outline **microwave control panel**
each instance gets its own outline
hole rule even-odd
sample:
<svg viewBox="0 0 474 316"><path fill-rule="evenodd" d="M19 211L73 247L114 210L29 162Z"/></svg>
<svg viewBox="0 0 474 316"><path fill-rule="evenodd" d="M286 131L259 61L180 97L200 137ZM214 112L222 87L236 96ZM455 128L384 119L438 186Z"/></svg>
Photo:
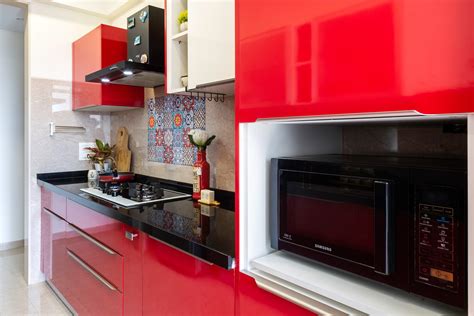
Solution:
<svg viewBox="0 0 474 316"><path fill-rule="evenodd" d="M450 207L441 206L419 203L415 217L415 244L415 280L419 282L454 292L457 292L458 276L456 272L456 254L455 233L455 222L454 209Z"/></svg>

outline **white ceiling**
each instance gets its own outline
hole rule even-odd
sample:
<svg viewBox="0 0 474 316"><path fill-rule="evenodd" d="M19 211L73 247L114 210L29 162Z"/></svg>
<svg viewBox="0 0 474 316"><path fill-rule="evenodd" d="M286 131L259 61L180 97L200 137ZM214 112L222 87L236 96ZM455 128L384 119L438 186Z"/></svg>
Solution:
<svg viewBox="0 0 474 316"><path fill-rule="evenodd" d="M112 18L118 15L127 9L141 1L139 0L51 0L48 2L64 7L66 7L77 10L103 17L108 18Z"/></svg>
<svg viewBox="0 0 474 316"><path fill-rule="evenodd" d="M24 19L25 13L24 9L19 7L2 4L0 2L0 29L17 32L23 32L25 23Z"/></svg>

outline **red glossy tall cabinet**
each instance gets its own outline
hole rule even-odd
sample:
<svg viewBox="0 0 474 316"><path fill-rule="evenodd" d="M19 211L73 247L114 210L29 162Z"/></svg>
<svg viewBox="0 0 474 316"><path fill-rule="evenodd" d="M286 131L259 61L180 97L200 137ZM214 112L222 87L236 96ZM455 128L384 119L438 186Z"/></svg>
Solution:
<svg viewBox="0 0 474 316"><path fill-rule="evenodd" d="M474 0L435 1L423 0L340 0L336 1L318 0L236 0L236 76L235 87L236 117L236 131L240 130L239 123L254 122L258 119L298 117L395 111L416 111L426 114L474 112L474 43L473 39L474 19ZM237 272L237 315L304 314L308 312L259 288L251 277ZM236 132L236 197L239 197L239 138ZM239 202L236 198L237 261L239 265L239 228Z"/></svg>
<svg viewBox="0 0 474 316"><path fill-rule="evenodd" d="M85 76L91 73L123 60L127 60L127 30L107 25L102 24L79 39L72 43L73 69L72 96L73 110L123 110L142 107L144 106L144 88L138 87L111 84L91 83L85 81Z"/></svg>
<svg viewBox="0 0 474 316"><path fill-rule="evenodd" d="M474 0L435 1L419 0L340 0L336 1L316 0L281 1L277 0L236 0L237 23L236 62L236 96L240 120L251 122L261 118L411 110L423 113L457 113L474 111L474 43L473 39L474 19Z"/></svg>

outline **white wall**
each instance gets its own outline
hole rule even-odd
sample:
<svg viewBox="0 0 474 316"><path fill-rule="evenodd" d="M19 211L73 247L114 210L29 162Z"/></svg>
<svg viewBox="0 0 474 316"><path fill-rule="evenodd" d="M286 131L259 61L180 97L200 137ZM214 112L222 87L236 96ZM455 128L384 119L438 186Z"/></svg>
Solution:
<svg viewBox="0 0 474 316"><path fill-rule="evenodd" d="M110 114L79 112L71 112L72 70L72 42L76 40L100 24L109 22L98 17L63 8L32 1L28 6L27 29L27 77L28 91L26 127L27 143L27 157L25 185L27 189L25 197L28 206L25 220L26 246L27 283L41 282L44 278L40 270L41 248L40 238L41 230L41 209L40 190L36 180L37 173L62 171L85 170L89 168L89 164L85 161L78 161L78 142L92 142L96 138L110 140ZM56 134L53 138L49 136L48 123L52 121L58 125L77 126L82 126L86 128L86 134Z"/></svg>
<svg viewBox="0 0 474 316"><path fill-rule="evenodd" d="M50 5L33 2L28 7L28 26L29 48L29 68L31 77L55 80L66 80L70 81L72 78L72 42L76 40L100 24L105 22L101 18Z"/></svg>
<svg viewBox="0 0 474 316"><path fill-rule="evenodd" d="M0 181L0 199L2 203L0 210L0 245L22 240L24 236L23 223L24 219L23 198L23 148L24 126L23 121L24 109L23 105L24 89L24 33L0 29L0 66L2 79L0 86L0 135L0 147L2 151L1 163L3 168L2 175L4 181Z"/></svg>
<svg viewBox="0 0 474 316"><path fill-rule="evenodd" d="M137 12L146 6L149 5L161 8L164 8L164 0L145 0L136 4L136 5L129 9L125 12L112 20L109 24L118 27L125 28L127 27L127 23L126 18ZM177 0L172 0L175 1L179 1Z"/></svg>

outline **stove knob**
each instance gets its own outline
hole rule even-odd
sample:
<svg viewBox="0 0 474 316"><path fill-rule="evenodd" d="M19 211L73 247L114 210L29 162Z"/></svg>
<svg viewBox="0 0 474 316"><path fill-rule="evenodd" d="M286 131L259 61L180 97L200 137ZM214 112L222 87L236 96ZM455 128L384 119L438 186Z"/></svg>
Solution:
<svg viewBox="0 0 474 316"><path fill-rule="evenodd" d="M117 197L119 192L114 190L111 192L112 197Z"/></svg>

